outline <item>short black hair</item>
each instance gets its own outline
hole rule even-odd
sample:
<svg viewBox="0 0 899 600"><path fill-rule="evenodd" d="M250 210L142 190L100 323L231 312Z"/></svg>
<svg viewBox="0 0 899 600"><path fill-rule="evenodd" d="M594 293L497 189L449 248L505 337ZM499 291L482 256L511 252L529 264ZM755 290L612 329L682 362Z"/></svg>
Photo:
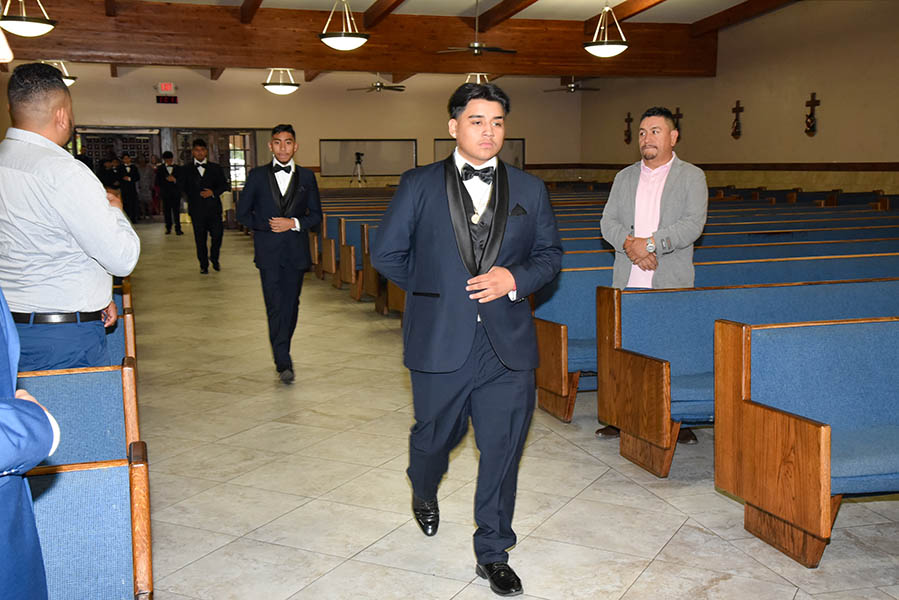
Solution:
<svg viewBox="0 0 899 600"><path fill-rule="evenodd" d="M672 130L680 130L672 112L667 108L659 106L655 106L646 110L641 117L640 121L641 121L649 117L663 117L667 122Z"/></svg>
<svg viewBox="0 0 899 600"><path fill-rule="evenodd" d="M482 99L494 102L498 102L502 106L505 116L510 112L510 100L507 94L500 88L494 84L488 83L481 84L475 83L466 83L458 87L449 99L448 106L448 111L451 118L455 119L459 117L471 100Z"/></svg>
<svg viewBox="0 0 899 600"><path fill-rule="evenodd" d="M174 156L172 152L170 151L165 151L164 153L163 151L162 158L165 159L170 158L174 158Z"/></svg>
<svg viewBox="0 0 899 600"><path fill-rule="evenodd" d="M52 65L41 63L27 63L16 67L10 77L7 92L10 111L13 119L21 118L23 109L29 104L44 99L50 94L58 92L69 94L68 89L63 80L61 71Z"/></svg>
<svg viewBox="0 0 899 600"><path fill-rule="evenodd" d="M131 158L131 155L127 151L122 153L122 158L128 157Z"/></svg>
<svg viewBox="0 0 899 600"><path fill-rule="evenodd" d="M192 143L192 147L202 147L207 148L207 143L201 138L196 138L198 139L194 139Z"/></svg>
<svg viewBox="0 0 899 600"><path fill-rule="evenodd" d="M291 124L279 124L272 128L271 132L271 136L273 137L278 134L284 132L288 132L296 141L296 135L294 129Z"/></svg>

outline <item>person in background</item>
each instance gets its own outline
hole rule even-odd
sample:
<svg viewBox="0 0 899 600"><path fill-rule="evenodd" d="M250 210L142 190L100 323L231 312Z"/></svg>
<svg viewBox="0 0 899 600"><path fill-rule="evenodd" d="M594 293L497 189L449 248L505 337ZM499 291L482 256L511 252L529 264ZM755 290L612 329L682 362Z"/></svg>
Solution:
<svg viewBox="0 0 899 600"><path fill-rule="evenodd" d="M201 274L207 274L210 261L215 271L220 271L219 255L222 242L224 227L222 219L222 211L221 194L231 189L221 166L208 160L208 149L205 140L197 138L192 145L192 161L184 169L184 188L188 201L188 210L192 222ZM211 240L207 250L207 238Z"/></svg>
<svg viewBox="0 0 899 600"><path fill-rule="evenodd" d="M268 328L276 369L282 382L289 385L295 378L290 351L291 340L297 324L299 302L304 275L311 265L308 231L320 223L322 218L318 188L313 172L295 164L293 157L297 149L295 131L291 125L282 124L273 128L269 147L273 156L272 162L251 170L240 198L237 215L239 221L253 230L255 264L259 270L268 320Z"/></svg>
<svg viewBox="0 0 899 600"><path fill-rule="evenodd" d="M0 253L0 283L13 314L21 343L20 370L38 370L102 366L108 364L105 327L114 324L118 314L112 298L112 277L130 275L139 257L141 242L122 211L122 203L112 194L108 194L96 176L63 148L73 133L74 116L71 97L58 69L46 64L32 63L17 65L8 82L8 102L12 124L0 146Z"/></svg>
<svg viewBox="0 0 899 600"><path fill-rule="evenodd" d="M172 151L164 151L163 156L163 163L156 167L155 182L158 193L162 200L162 207L165 224L165 231L167 235L171 233L173 226L177 235L183 235L180 219L180 209L183 179L183 167L174 164L174 157Z"/></svg>
<svg viewBox="0 0 899 600"><path fill-rule="evenodd" d="M140 217L139 194L138 195L137 183L140 179L140 173L136 164L133 164L132 158L128 152L122 154L121 164L115 169L119 180L123 205L125 211L132 223L136 223Z"/></svg>

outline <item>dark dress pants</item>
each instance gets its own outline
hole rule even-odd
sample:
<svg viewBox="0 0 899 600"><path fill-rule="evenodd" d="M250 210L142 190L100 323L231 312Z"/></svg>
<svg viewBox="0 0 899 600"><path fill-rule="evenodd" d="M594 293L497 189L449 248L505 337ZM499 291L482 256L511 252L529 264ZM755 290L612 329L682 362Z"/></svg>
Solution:
<svg viewBox="0 0 899 600"><path fill-rule="evenodd" d="M276 368L280 372L293 366L290 354L290 344L297 323L299 300L305 271L299 270L292 266L259 268L268 321L269 336Z"/></svg>
<svg viewBox="0 0 899 600"><path fill-rule="evenodd" d="M139 199L136 191L132 191L124 187L122 189L122 196L123 208L127 216L128 216L132 223L136 223L140 217Z"/></svg>
<svg viewBox="0 0 899 600"><path fill-rule="evenodd" d="M417 497L427 500L436 498L438 485L447 470L450 451L465 437L470 417L475 433L475 438L480 454L474 514L478 527L474 535L474 550L479 563L506 562L508 558L507 550L517 542L512 526L519 464L535 404L534 370L516 371L506 369L495 353L482 324L478 323L475 339L469 357L459 370L448 373L431 373L411 371L415 417L415 424L410 431L410 464L407 472Z"/></svg>
<svg viewBox="0 0 899 600"><path fill-rule="evenodd" d="M166 231L171 231L173 225L177 233L181 231L180 214L180 196L164 197L163 200L163 211L165 222Z"/></svg>
<svg viewBox="0 0 899 600"><path fill-rule="evenodd" d="M197 252L197 257L202 269L207 269L210 260L214 263L218 263L224 228L221 211L206 211L196 213L191 215ZM211 238L210 245L207 252L207 236Z"/></svg>

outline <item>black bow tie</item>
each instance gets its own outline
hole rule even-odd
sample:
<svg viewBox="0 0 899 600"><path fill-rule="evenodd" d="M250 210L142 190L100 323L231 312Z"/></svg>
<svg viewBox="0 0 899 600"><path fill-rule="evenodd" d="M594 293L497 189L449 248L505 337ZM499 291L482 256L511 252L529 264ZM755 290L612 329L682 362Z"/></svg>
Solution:
<svg viewBox="0 0 899 600"><path fill-rule="evenodd" d="M276 174L281 171L283 171L287 174L290 174L291 170L291 166L290 165L286 165L274 164L273 170Z"/></svg>
<svg viewBox="0 0 899 600"><path fill-rule="evenodd" d="M205 168L207 164L206 162L195 162L196 167L201 168L199 167Z"/></svg>
<svg viewBox="0 0 899 600"><path fill-rule="evenodd" d="M476 169L467 163L461 168L461 173L463 181L466 181L476 176L482 180L485 183L489 185L493 183L494 175L494 167L492 166L481 169Z"/></svg>

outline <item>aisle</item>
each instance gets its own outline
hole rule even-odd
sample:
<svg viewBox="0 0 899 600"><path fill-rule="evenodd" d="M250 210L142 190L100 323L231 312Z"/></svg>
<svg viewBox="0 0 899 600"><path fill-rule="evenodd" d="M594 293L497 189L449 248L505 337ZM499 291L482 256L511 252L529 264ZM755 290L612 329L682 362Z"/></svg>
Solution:
<svg viewBox="0 0 899 600"><path fill-rule="evenodd" d="M442 520L437 537L425 538L410 517L410 489L405 476L408 428L412 423L408 374L401 364L400 320L376 315L370 303L358 303L309 274L305 282L293 350L297 382L290 387L279 383L271 358L260 286L249 237L226 231L219 273L199 274L191 233L166 236L160 224L137 226L144 247L133 281L137 333L141 430L150 452L156 600L284 600L338 598L484 600L497 597L474 575L472 501L478 456L470 435L455 453L440 492ZM811 593L868 588L839 598L899 598L899 500L844 504L832 543L818 571L805 570L743 531L741 505L713 491L711 430L700 430L698 446L679 448L668 480L659 480L617 456L617 442L595 440L594 395L583 393L570 426L537 411L521 467L515 526L520 541L510 560L523 579L527 599L664 598L809 599L796 585Z"/></svg>

